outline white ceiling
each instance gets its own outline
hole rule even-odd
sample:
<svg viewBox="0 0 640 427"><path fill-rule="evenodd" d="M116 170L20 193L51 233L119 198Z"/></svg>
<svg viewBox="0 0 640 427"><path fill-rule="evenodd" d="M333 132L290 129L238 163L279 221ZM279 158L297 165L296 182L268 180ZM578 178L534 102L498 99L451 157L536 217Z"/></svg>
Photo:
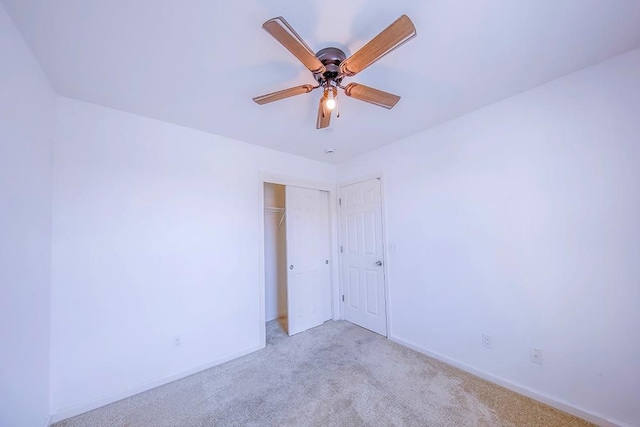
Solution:
<svg viewBox="0 0 640 427"><path fill-rule="evenodd" d="M100 1L76 0L2 0L58 94L324 161L337 162L417 132L616 55L640 46L640 0L448 0L426 1L405 0L305 1L118 0ZM339 97L341 118L332 120L331 131L314 129L319 91L262 106L252 103L252 97L303 83L314 83L311 75L293 56L260 28L265 19L283 15L314 50L333 45L351 54L403 13L410 15L417 29L418 37L346 82L355 81L400 95L402 99L393 110L387 110L343 96ZM336 148L333 156L324 154L324 148Z"/></svg>

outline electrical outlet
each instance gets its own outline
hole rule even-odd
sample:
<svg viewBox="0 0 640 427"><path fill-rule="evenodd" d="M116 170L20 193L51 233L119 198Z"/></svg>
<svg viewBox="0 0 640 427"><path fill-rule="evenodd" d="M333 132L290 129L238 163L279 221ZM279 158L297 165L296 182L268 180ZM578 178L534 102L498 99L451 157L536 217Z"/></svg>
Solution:
<svg viewBox="0 0 640 427"><path fill-rule="evenodd" d="M530 348L530 361L541 365L543 364L542 353L540 349L534 348Z"/></svg>
<svg viewBox="0 0 640 427"><path fill-rule="evenodd" d="M492 348L492 344L493 344L492 340L492 336L484 333L482 333L482 344L483 346L488 348Z"/></svg>
<svg viewBox="0 0 640 427"><path fill-rule="evenodd" d="M181 346L181 337L177 336L174 336L173 339L173 346L176 347L176 348Z"/></svg>

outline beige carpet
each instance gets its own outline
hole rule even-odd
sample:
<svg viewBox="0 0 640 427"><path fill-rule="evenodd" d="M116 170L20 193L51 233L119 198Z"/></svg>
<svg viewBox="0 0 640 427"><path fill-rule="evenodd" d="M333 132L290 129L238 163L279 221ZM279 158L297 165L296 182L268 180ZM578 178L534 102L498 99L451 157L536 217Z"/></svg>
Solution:
<svg viewBox="0 0 640 427"><path fill-rule="evenodd" d="M490 383L394 343L378 335L343 321L331 322L292 337L286 336L275 321L267 325L268 346L260 351L177 381L56 424L60 427L77 426L579 426L590 425L584 421Z"/></svg>

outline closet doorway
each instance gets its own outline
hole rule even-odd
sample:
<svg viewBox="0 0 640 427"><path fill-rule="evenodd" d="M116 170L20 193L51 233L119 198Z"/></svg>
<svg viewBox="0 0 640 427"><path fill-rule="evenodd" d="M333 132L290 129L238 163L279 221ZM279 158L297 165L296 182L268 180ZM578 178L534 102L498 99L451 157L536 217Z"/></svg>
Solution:
<svg viewBox="0 0 640 427"><path fill-rule="evenodd" d="M263 187L264 195L264 244L265 322L276 320L288 335L293 335L319 325L332 318L331 307L331 255L330 200L328 191L265 182Z"/></svg>

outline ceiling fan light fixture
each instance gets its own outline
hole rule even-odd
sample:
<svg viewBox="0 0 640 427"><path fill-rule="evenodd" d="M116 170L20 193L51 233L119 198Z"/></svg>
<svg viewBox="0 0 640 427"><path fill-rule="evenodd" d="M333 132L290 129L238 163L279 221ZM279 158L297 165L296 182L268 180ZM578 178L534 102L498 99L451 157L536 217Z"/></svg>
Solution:
<svg viewBox="0 0 640 427"><path fill-rule="evenodd" d="M336 106L337 91L336 87L330 86L324 89L323 100L326 108L329 110L334 110Z"/></svg>
<svg viewBox="0 0 640 427"><path fill-rule="evenodd" d="M328 98L326 102L326 106L329 110L333 110L336 106L336 102L335 99L331 98Z"/></svg>
<svg viewBox="0 0 640 427"><path fill-rule="evenodd" d="M350 83L345 86L342 85L343 78L353 76L416 36L415 27L408 16L403 15L348 58L344 51L336 47L326 47L314 54L312 50L287 22L283 17L276 17L265 22L262 27L300 61L312 74L318 85L303 85L256 97L252 99L260 105L299 95L320 88L323 92L319 101L316 125L316 129L325 129L329 127L332 113L339 119L340 114L337 103L338 88L342 89L346 96L391 110L400 99L399 96L360 84Z"/></svg>

